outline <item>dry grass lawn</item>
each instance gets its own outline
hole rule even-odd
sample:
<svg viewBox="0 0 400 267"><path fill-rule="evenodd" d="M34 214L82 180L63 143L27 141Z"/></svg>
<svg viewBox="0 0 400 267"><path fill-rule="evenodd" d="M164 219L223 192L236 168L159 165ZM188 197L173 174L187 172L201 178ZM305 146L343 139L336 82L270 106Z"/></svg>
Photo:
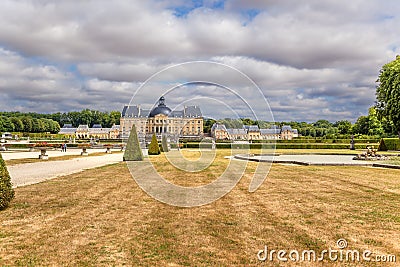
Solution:
<svg viewBox="0 0 400 267"><path fill-rule="evenodd" d="M248 193L247 188L257 163L248 164L247 172L234 190L221 199L209 205L195 208L183 208L173 207L156 201L143 192L134 181L124 163L99 168L37 184L16 189L16 197L9 208L0 212L0 265L35 266L121 266L210 266L259 265L256 253L266 245L272 249L313 249L321 251L330 247L335 248L336 239L344 238L348 241L350 249L369 249L376 253L397 255L400 262L400 170L358 167L326 167L273 165L270 174L264 184L254 193ZM226 152L218 152L216 160L203 174L187 174L168 165L164 155L150 157L160 171L177 184L194 185L206 183L216 178L223 170L228 160L223 158ZM196 159L198 152L185 152L185 157ZM278 261L268 262L267 266L279 266ZM330 266L335 264L327 261L324 266ZM297 264L310 266L309 262ZM292 262L283 266L293 266ZM369 266L385 266L379 264Z"/></svg>

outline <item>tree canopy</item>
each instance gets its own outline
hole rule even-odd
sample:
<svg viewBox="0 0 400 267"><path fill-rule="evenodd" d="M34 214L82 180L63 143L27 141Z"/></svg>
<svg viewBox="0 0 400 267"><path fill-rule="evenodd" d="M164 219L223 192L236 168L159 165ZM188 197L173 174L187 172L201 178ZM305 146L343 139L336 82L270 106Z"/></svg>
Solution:
<svg viewBox="0 0 400 267"><path fill-rule="evenodd" d="M384 65L381 70L377 81L378 85L376 91L377 102L376 106L380 116L385 118L392 123L400 138L400 56L398 55L395 60Z"/></svg>
<svg viewBox="0 0 400 267"><path fill-rule="evenodd" d="M120 121L121 113L118 111L104 112L86 109L81 111L74 111L62 113L59 112L51 114L44 114L29 112L30 113L14 112L0 112L0 132L17 132L38 133L49 132L54 134L59 132L60 128L65 124L71 124L75 127L81 124L87 124L91 127L95 124L100 124L104 127L109 128L115 124L119 125Z"/></svg>

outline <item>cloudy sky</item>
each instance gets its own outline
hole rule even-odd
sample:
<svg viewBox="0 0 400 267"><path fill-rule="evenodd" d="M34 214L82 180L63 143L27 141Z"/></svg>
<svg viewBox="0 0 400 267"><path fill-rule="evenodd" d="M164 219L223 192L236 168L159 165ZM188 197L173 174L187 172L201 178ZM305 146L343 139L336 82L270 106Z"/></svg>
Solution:
<svg viewBox="0 0 400 267"><path fill-rule="evenodd" d="M41 0L2 0L0 11L0 110L45 112L70 111L86 108L102 110L121 110L124 105L130 103L151 107L161 94L166 94L167 104L173 107L196 103L201 105L204 115L220 119L233 114L246 115L245 109L250 108L260 117L267 118L268 105L260 99L266 97L276 120L314 121L318 119L338 120L343 119L355 120L359 116L367 113L367 109L374 104L376 80L382 65L394 59L400 52L400 4L395 0L360 0L256 1L214 1L152 0L148 1L114 0L55 1ZM191 61L202 61L198 64L180 64ZM260 93L251 80L261 89Z"/></svg>

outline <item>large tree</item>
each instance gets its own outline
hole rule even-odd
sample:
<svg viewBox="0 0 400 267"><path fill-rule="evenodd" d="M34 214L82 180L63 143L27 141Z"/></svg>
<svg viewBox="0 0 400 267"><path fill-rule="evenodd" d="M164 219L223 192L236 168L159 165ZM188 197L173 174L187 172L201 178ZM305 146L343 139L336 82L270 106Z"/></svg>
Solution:
<svg viewBox="0 0 400 267"><path fill-rule="evenodd" d="M340 134L349 134L351 131L352 125L350 121L346 120L342 120L334 123L334 126L337 127Z"/></svg>
<svg viewBox="0 0 400 267"><path fill-rule="evenodd" d="M376 106L381 116L386 118L392 122L400 138L400 56L398 55L395 60L384 65L381 70L377 81L378 85L376 90L377 102Z"/></svg>

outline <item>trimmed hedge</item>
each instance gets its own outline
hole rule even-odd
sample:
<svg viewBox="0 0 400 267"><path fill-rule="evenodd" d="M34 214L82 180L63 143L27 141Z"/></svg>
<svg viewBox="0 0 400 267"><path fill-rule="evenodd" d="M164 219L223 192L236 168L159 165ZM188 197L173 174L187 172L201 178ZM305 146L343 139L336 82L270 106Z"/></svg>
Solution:
<svg viewBox="0 0 400 267"><path fill-rule="evenodd" d="M14 197L14 191L12 187L10 175L9 174L4 161L0 153L0 210L6 208Z"/></svg>
<svg viewBox="0 0 400 267"><path fill-rule="evenodd" d="M295 138L297 139L287 140L252 140L253 143L274 143L276 142L277 144L284 143L296 143L307 144L312 143L310 144L320 143L325 144L323 143L332 144L350 144L351 140L352 139L301 139ZM380 139L354 139L354 141L357 145L357 143L363 143L361 144L368 143L379 143Z"/></svg>
<svg viewBox="0 0 400 267"><path fill-rule="evenodd" d="M298 144L276 144L275 146L276 149L350 149L350 144L311 144L313 143L307 144ZM275 147L271 144L267 144L257 143L247 144L217 143L216 145L217 149L231 149L232 146L236 148L237 147L247 148L249 147L252 149L259 149L264 148L266 149ZM199 143L184 143L182 148L199 148ZM368 143L370 144L355 144L355 149L364 149L368 146L373 145L377 146L379 144Z"/></svg>
<svg viewBox="0 0 400 267"><path fill-rule="evenodd" d="M123 157L123 161L143 161L143 157L142 150L141 150L137 134L135 125L133 125L127 143L125 151Z"/></svg>
<svg viewBox="0 0 400 267"><path fill-rule="evenodd" d="M149 155L158 155L160 154L160 150L158 142L155 134L153 134L151 142L149 145L148 152Z"/></svg>
<svg viewBox="0 0 400 267"><path fill-rule="evenodd" d="M161 152L169 152L168 144L167 140L167 136L166 135L162 135L161 149Z"/></svg>
<svg viewBox="0 0 400 267"><path fill-rule="evenodd" d="M396 150L400 150L400 139L398 138L382 138L379 145L378 150L381 151Z"/></svg>

